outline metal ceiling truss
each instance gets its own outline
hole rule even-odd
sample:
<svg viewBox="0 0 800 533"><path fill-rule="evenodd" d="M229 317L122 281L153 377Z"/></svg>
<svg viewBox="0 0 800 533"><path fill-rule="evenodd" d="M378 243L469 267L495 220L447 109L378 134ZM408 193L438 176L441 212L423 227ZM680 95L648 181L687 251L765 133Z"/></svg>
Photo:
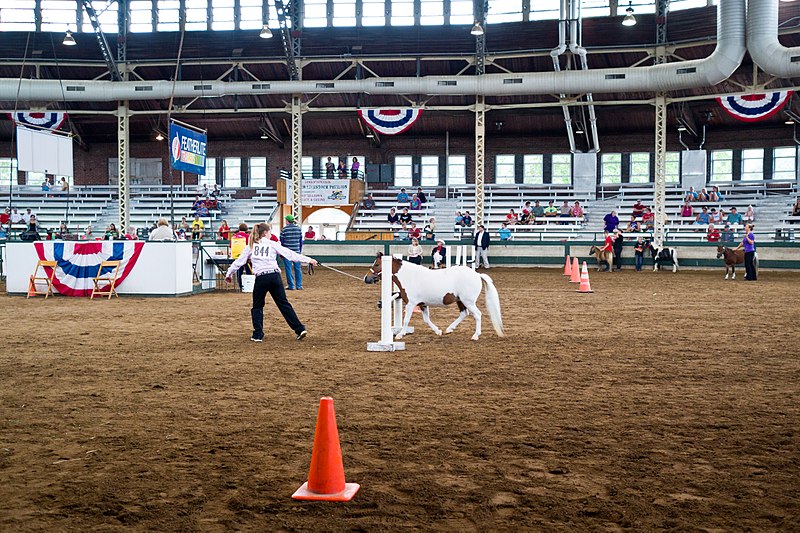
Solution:
<svg viewBox="0 0 800 533"><path fill-rule="evenodd" d="M288 69L290 80L300 80L300 71L297 65L297 58L301 57L300 38L300 4L299 0L274 0L279 24L281 41L283 46L286 65Z"/></svg>
<svg viewBox="0 0 800 533"><path fill-rule="evenodd" d="M97 12L94 8L91 0L81 0L83 6L88 16L93 29L102 55L111 77L112 81L122 81L122 76L112 54L106 38L101 28Z"/></svg>

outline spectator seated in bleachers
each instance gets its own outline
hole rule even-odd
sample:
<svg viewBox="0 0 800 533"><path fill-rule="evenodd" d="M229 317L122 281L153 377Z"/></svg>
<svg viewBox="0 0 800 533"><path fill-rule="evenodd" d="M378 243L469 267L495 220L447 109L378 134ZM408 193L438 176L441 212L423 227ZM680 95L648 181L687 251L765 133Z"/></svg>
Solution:
<svg viewBox="0 0 800 533"><path fill-rule="evenodd" d="M64 240L69 238L70 232L68 228L66 223L62 222L60 225L59 230L55 235L56 238Z"/></svg>
<svg viewBox="0 0 800 533"><path fill-rule="evenodd" d="M547 218L553 218L558 216L558 210L554 205L553 199L548 202L548 206L544 209L544 217Z"/></svg>
<svg viewBox="0 0 800 533"><path fill-rule="evenodd" d="M709 214L709 221L711 224L722 225L723 221L723 212L721 208L718 212L717 209L712 207Z"/></svg>
<svg viewBox="0 0 800 533"><path fill-rule="evenodd" d="M721 234L719 230L713 224L709 224L706 237L708 242L719 242L721 239Z"/></svg>
<svg viewBox="0 0 800 533"><path fill-rule="evenodd" d="M305 233L304 234L304 241L312 241L316 239L316 234L313 228L313 226L309 226Z"/></svg>
<svg viewBox="0 0 800 533"><path fill-rule="evenodd" d="M195 214L194 220L191 225L191 236L192 240L201 240L203 235L204 225L203 221L200 219L198 214Z"/></svg>
<svg viewBox="0 0 800 533"><path fill-rule="evenodd" d="M624 231L629 232L637 232L641 231L641 227L639 222L636 220L636 216L632 214L629 222L627 226Z"/></svg>
<svg viewBox="0 0 800 533"><path fill-rule="evenodd" d="M420 186L418 188L416 196L418 197L421 204L427 203L427 197Z"/></svg>
<svg viewBox="0 0 800 533"><path fill-rule="evenodd" d="M5 208L4 212L0 215L0 229L1 229L9 225L10 223L11 216L11 212L10 208Z"/></svg>
<svg viewBox="0 0 800 533"><path fill-rule="evenodd" d="M30 223L26 230L21 233L19 237L21 241L32 242L42 240L38 232L38 229L35 223Z"/></svg>
<svg viewBox="0 0 800 533"><path fill-rule="evenodd" d="M736 207L731 207L730 211L725 219L728 224L741 224L743 220L742 215L738 212Z"/></svg>
<svg viewBox="0 0 800 533"><path fill-rule="evenodd" d="M83 241L84 240L94 240L95 238L92 231L92 227L91 225L87 225L82 236Z"/></svg>
<svg viewBox="0 0 800 533"><path fill-rule="evenodd" d="M619 225L619 219L615 210L612 210L611 212L604 216L604 230L610 234L616 230Z"/></svg>
<svg viewBox="0 0 800 533"><path fill-rule="evenodd" d="M794 205L793 204L792 211L792 216L800 216L800 199L799 197Z"/></svg>
<svg viewBox="0 0 800 533"><path fill-rule="evenodd" d="M66 179L67 178L62 177L60 183L60 188L62 193L68 193L69 191L69 184Z"/></svg>
<svg viewBox="0 0 800 533"><path fill-rule="evenodd" d="M362 201L362 207L366 210L367 210L371 211L375 209L376 204L372 194L370 194L372 193L368 194L367 198Z"/></svg>
<svg viewBox="0 0 800 533"><path fill-rule="evenodd" d="M31 219L35 217L35 216L30 208L27 208L25 213L22 214L22 220L25 225L29 225L31 221Z"/></svg>
<svg viewBox="0 0 800 533"><path fill-rule="evenodd" d="M749 205L747 210L743 217L743 221L746 222L752 222L755 220L755 216L754 209L752 205Z"/></svg>
<svg viewBox="0 0 800 533"><path fill-rule="evenodd" d="M698 194L698 198L697 198L699 202L706 202L710 201L709 198L709 194L706 188L702 188L700 192Z"/></svg>
<svg viewBox="0 0 800 533"><path fill-rule="evenodd" d="M431 217L428 224L426 224L423 230L424 236L424 240L431 241L435 240L435 218Z"/></svg>
<svg viewBox="0 0 800 533"><path fill-rule="evenodd" d="M218 184L215 183L211 192L210 191L210 196L214 198L215 199L217 199L221 193L221 191Z"/></svg>
<svg viewBox="0 0 800 533"><path fill-rule="evenodd" d="M735 238L734 232L728 223L726 223L721 233L721 242L733 243Z"/></svg>
<svg viewBox="0 0 800 533"><path fill-rule="evenodd" d="M505 224L508 225L515 225L520 222L517 214L513 208L512 208L506 216L506 219Z"/></svg>
<svg viewBox="0 0 800 533"><path fill-rule="evenodd" d="M199 196L205 197L209 195L209 189L207 184L203 184L202 186L197 189L198 196L195 198L196 202L199 198Z"/></svg>
<svg viewBox="0 0 800 533"><path fill-rule="evenodd" d="M561 207L560 208L560 217L564 218L568 218L572 216L571 212L572 210L567 200L564 200Z"/></svg>
<svg viewBox="0 0 800 533"><path fill-rule="evenodd" d="M118 240L120 236L118 231L114 223L110 223L106 229L104 235L104 240Z"/></svg>
<svg viewBox="0 0 800 533"><path fill-rule="evenodd" d="M464 218L461 212L457 210L455 215L454 222L457 227L458 226L463 227L464 225Z"/></svg>
<svg viewBox="0 0 800 533"><path fill-rule="evenodd" d="M41 190L44 192L50 192L51 188L51 184L50 183L49 178L45 178L41 185Z"/></svg>
<svg viewBox="0 0 800 533"><path fill-rule="evenodd" d="M138 240L138 236L136 230L133 226L129 226L123 237L125 241L126 240Z"/></svg>
<svg viewBox="0 0 800 533"><path fill-rule="evenodd" d="M432 250L431 253L433 268L435 269L442 268L446 266L446 258L447 250L443 240L437 238L436 245Z"/></svg>
<svg viewBox="0 0 800 533"><path fill-rule="evenodd" d="M396 212L396 208L392 207L389 212L387 216L387 221L390 225L392 229L395 225L399 224L399 217Z"/></svg>
<svg viewBox="0 0 800 533"><path fill-rule="evenodd" d="M422 258L423 250L419 243L418 238L414 237L411 237L411 243L408 247L407 254L408 252L408 261L417 265L422 265Z"/></svg>
<svg viewBox="0 0 800 533"><path fill-rule="evenodd" d="M408 238L412 240L416 240L420 239L421 235L421 231L414 222L411 222L410 227L408 230Z"/></svg>
<svg viewBox="0 0 800 533"><path fill-rule="evenodd" d="M163 217L158 219L156 228L150 232L148 239L150 241L176 241L176 234L169 228L169 222Z"/></svg>
<svg viewBox="0 0 800 533"><path fill-rule="evenodd" d="M646 207L642 202L641 200L637 200L633 206L632 211L633 216L636 218L640 218L644 214Z"/></svg>
<svg viewBox="0 0 800 533"><path fill-rule="evenodd" d="M401 188L401 192L397 194L396 200L398 205L403 204L408 204L410 200L408 195L406 192L405 188Z"/></svg>
<svg viewBox="0 0 800 533"><path fill-rule="evenodd" d="M499 237L501 241L509 241L511 238L511 231L508 227L506 223L501 223L501 227L498 231Z"/></svg>
<svg viewBox="0 0 800 533"><path fill-rule="evenodd" d="M642 215L642 219L641 228L646 231L652 230L654 227L654 222L655 216L652 212L651 207L645 207L645 211Z"/></svg>
<svg viewBox="0 0 800 533"><path fill-rule="evenodd" d="M399 220L403 231L407 231L407 226L412 223L412 217L410 213L408 207L404 208L399 217Z"/></svg>
<svg viewBox="0 0 800 533"><path fill-rule="evenodd" d="M415 210L420 210L422 206L422 203L419 198L418 195L414 194L412 198L410 204L410 209Z"/></svg>
<svg viewBox="0 0 800 533"><path fill-rule="evenodd" d="M203 205L204 201L201 199L199 195L196 195L192 205L192 211L195 212L200 209Z"/></svg>
<svg viewBox="0 0 800 533"><path fill-rule="evenodd" d="M519 224L530 224L533 216L531 202L527 200L521 210L521 214Z"/></svg>
<svg viewBox="0 0 800 533"><path fill-rule="evenodd" d="M462 226L467 227L471 227L474 223L469 211L465 211L462 221Z"/></svg>
<svg viewBox="0 0 800 533"><path fill-rule="evenodd" d="M24 220L22 214L18 213L18 211L16 207L15 206L10 214L10 223L13 224L24 224Z"/></svg>
<svg viewBox="0 0 800 533"><path fill-rule="evenodd" d="M690 201L688 200L687 199L682 207L680 214L681 217L685 217L685 218L694 216L694 211Z"/></svg>
<svg viewBox="0 0 800 533"><path fill-rule="evenodd" d="M220 240L229 240L231 229L225 219L223 219L217 231L218 237L219 235Z"/></svg>
<svg viewBox="0 0 800 533"><path fill-rule="evenodd" d="M685 202L693 202L698 201L699 197L699 194L695 191L694 187L690 187L689 190L684 197Z"/></svg>
<svg viewBox="0 0 800 533"><path fill-rule="evenodd" d="M693 224L698 225L704 225L702 226L708 225L710 220L709 217L708 208L703 205L701 213L698 214ZM700 231L701 229L700 227L694 231Z"/></svg>
<svg viewBox="0 0 800 533"><path fill-rule="evenodd" d="M584 218L584 210L579 201L575 201L570 213L572 217L579 218Z"/></svg>
<svg viewBox="0 0 800 533"><path fill-rule="evenodd" d="M536 222L540 217L544 217L545 211L544 213L544 208L540 205L540 201L536 199L532 212L533 221L540 224L544 222Z"/></svg>
<svg viewBox="0 0 800 533"><path fill-rule="evenodd" d="M714 186L709 194L709 201L716 202L723 202L725 199L725 197L721 191L720 191L718 186Z"/></svg>

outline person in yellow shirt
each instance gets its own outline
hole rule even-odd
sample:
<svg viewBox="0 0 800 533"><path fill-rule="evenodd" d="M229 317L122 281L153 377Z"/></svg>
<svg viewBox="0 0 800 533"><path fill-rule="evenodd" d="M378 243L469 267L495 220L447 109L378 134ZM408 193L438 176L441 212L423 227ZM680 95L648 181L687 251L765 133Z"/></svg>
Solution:
<svg viewBox="0 0 800 533"><path fill-rule="evenodd" d="M200 220L199 216L195 215L193 222L191 224L192 240L198 240L202 239L204 224L202 220Z"/></svg>

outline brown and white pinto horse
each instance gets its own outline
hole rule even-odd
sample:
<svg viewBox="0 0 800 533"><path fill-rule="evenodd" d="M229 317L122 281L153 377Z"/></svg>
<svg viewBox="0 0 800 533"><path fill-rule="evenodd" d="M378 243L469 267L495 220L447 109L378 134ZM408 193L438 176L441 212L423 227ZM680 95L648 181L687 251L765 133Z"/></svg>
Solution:
<svg viewBox="0 0 800 533"><path fill-rule="evenodd" d="M476 273L473 269L463 266L455 266L444 269L432 270L394 257L392 264L392 279L399 288L400 296L405 303L405 315L402 328L396 337L401 338L405 335L415 307L419 306L422 311L423 321L439 336L443 332L430 320L429 307L447 306L455 303L459 309L459 315L444 332L450 334L470 313L475 317L476 327L472 340L478 340L481 333L481 322L482 314L476 303L485 283L486 289L486 306L495 331L500 337L504 337L499 296L489 275ZM378 253L376 258L364 280L368 284L376 283L381 278L381 263L382 253Z"/></svg>
<svg viewBox="0 0 800 533"><path fill-rule="evenodd" d="M724 258L724 261L726 269L725 280L729 279L729 269L732 274L731 280L736 278L735 270L735 265L744 263L744 250L735 250L727 247L719 246L717 248L717 259Z"/></svg>
<svg viewBox="0 0 800 533"><path fill-rule="evenodd" d="M589 251L589 254L595 256L597 260L598 267L598 271L602 271L602 263L605 262L607 266L606 265L605 271L609 271L613 263L613 254L611 250L603 250L602 247L592 246Z"/></svg>

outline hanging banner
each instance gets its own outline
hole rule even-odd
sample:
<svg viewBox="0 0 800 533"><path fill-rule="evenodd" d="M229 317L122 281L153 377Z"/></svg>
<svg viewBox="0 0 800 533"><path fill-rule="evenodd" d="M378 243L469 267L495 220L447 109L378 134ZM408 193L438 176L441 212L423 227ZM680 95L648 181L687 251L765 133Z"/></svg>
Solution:
<svg viewBox="0 0 800 533"><path fill-rule="evenodd" d="M33 129L17 126L17 149L18 171L37 172L59 176L73 176L73 141L69 135L48 130Z"/></svg>
<svg viewBox="0 0 800 533"><path fill-rule="evenodd" d="M394 135L399 134L409 129L422 113L422 108L368 108L358 110L358 114L366 123L371 128L379 133L386 135Z"/></svg>
<svg viewBox="0 0 800 533"><path fill-rule="evenodd" d="M53 279L53 286L60 294L68 296L89 296L93 288L93 278L98 275L101 261L121 261L119 272L116 283L117 288L123 282L135 265L144 246L143 242L130 241L76 242L55 242L50 241L33 243L40 260L56 261L55 275ZM109 274L113 268L109 267L100 275ZM45 266L48 277L53 269Z"/></svg>
<svg viewBox="0 0 800 533"><path fill-rule="evenodd" d="M206 148L207 146L207 134L178 125L174 121L170 123L170 157L172 168L177 170L189 172L200 175L205 175Z"/></svg>
<svg viewBox="0 0 800 533"><path fill-rule="evenodd" d="M17 112L16 114L8 113L9 118L13 119L17 125L24 125L47 129L56 130L60 128L63 123L67 118L67 113L61 112Z"/></svg>
<svg viewBox="0 0 800 533"><path fill-rule="evenodd" d="M777 91L769 93L733 96L734 95L717 98L724 111L731 116L741 121L750 122L760 121L768 118L774 115L782 109L787 102L792 93L791 89L786 91Z"/></svg>
<svg viewBox="0 0 800 533"><path fill-rule="evenodd" d="M332 205L349 205L349 199L350 179L304 179L302 182L302 205L307 206Z"/></svg>

